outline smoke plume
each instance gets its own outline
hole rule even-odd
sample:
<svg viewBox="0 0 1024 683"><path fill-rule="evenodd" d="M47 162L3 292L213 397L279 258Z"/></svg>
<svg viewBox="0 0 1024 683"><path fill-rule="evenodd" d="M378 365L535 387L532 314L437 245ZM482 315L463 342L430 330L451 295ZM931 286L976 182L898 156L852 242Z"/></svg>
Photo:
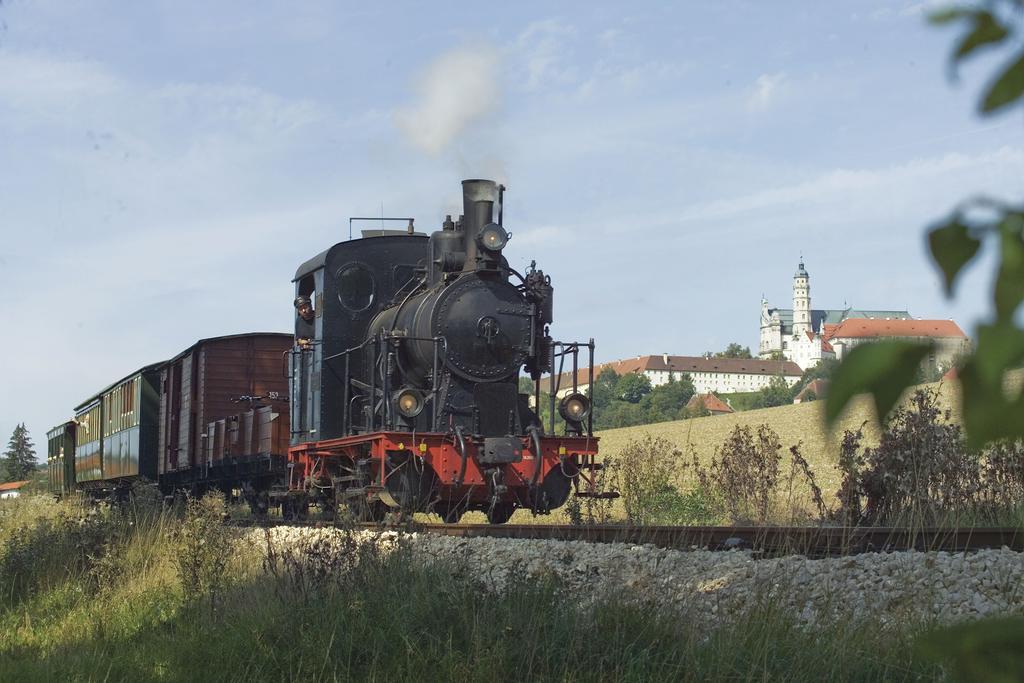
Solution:
<svg viewBox="0 0 1024 683"><path fill-rule="evenodd" d="M441 55L422 72L414 84L418 99L410 106L395 113L395 122L413 144L431 155L439 154L473 123L483 118L498 106L500 93L497 80L498 54L493 48L484 46L459 48Z"/></svg>

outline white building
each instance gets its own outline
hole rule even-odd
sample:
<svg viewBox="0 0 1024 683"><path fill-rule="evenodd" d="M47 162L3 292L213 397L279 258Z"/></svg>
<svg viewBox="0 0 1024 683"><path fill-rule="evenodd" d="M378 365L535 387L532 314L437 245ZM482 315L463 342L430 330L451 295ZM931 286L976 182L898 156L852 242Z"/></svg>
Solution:
<svg viewBox="0 0 1024 683"><path fill-rule="evenodd" d="M970 348L970 341L956 323L950 320L929 320L913 319L907 311L842 309L812 309L809 276L801 259L793 280L793 309L770 308L762 297L761 306L759 357L764 358L780 353L803 369L813 367L826 358L842 359L843 355L859 344L883 338L893 338L933 343L933 351L926 363L944 370L951 367L955 357Z"/></svg>
<svg viewBox="0 0 1024 683"><path fill-rule="evenodd" d="M754 392L768 386L773 377L782 377L790 387L803 375L800 368L795 362L758 359L749 359L679 356L663 354L643 356L611 362L595 367L594 374L595 379L606 369L611 369L621 376L630 372L639 372L647 376L653 387L668 383L670 375L677 379L688 374L697 394ZM556 379L557 395L561 397L572 391L572 373L566 373ZM584 391L588 385L586 369L581 369L577 377L577 390ZM549 391L549 378L543 378L540 390Z"/></svg>
<svg viewBox="0 0 1024 683"><path fill-rule="evenodd" d="M789 309L771 308L763 297L761 303L759 356L766 359L780 352L783 357L794 362L802 369L813 367L826 358L836 358L836 353L830 341L832 332L837 325L848 319L891 319L908 320L912 317L907 311L861 310L851 308L837 309L812 309L810 279L801 259L793 279L793 307Z"/></svg>
<svg viewBox="0 0 1024 683"><path fill-rule="evenodd" d="M890 338L922 343L932 344L932 351L924 363L944 371L952 367L956 358L971 348L970 340L958 325L952 320L885 320L871 319L867 320L851 319L843 322L831 331L830 341L835 350L836 355L840 360L851 350L861 344L884 338Z"/></svg>
<svg viewBox="0 0 1024 683"><path fill-rule="evenodd" d="M0 499L15 498L19 496L21 488L29 483L29 481L21 481L0 483Z"/></svg>

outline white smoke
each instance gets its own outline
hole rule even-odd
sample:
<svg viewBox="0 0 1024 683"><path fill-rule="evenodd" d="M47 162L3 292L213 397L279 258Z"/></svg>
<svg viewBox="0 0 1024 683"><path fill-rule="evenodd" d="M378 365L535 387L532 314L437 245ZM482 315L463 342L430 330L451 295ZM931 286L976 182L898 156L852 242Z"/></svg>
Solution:
<svg viewBox="0 0 1024 683"><path fill-rule="evenodd" d="M497 51L487 46L458 48L441 55L422 72L416 81L417 100L409 107L395 112L395 122L414 145L432 155L437 155L447 147L468 127L494 110L499 105L500 91L497 78L499 58Z"/></svg>

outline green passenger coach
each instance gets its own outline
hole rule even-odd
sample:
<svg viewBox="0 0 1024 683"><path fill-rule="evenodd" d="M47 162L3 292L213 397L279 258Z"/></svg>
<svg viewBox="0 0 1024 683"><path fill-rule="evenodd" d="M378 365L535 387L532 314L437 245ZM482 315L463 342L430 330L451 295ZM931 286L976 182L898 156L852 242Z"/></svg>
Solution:
<svg viewBox="0 0 1024 683"><path fill-rule="evenodd" d="M157 363L143 368L111 385L96 395L83 402L76 408L74 475L77 482L87 488L99 489L116 488L139 476L155 481L159 401L159 369L165 363Z"/></svg>
<svg viewBox="0 0 1024 683"><path fill-rule="evenodd" d="M48 487L50 492L61 495L73 489L75 484L75 424L72 420L50 430L47 434L47 453Z"/></svg>

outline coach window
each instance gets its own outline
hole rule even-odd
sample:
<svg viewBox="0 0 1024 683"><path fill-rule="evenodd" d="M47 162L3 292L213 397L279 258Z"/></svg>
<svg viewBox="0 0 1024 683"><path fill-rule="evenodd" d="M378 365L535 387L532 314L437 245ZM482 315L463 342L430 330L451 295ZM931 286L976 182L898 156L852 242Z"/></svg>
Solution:
<svg viewBox="0 0 1024 683"><path fill-rule="evenodd" d="M344 265L338 272L336 278L339 301L347 309L352 312L362 312L371 306L374 300L375 290L375 280L370 269L360 263L355 262Z"/></svg>

